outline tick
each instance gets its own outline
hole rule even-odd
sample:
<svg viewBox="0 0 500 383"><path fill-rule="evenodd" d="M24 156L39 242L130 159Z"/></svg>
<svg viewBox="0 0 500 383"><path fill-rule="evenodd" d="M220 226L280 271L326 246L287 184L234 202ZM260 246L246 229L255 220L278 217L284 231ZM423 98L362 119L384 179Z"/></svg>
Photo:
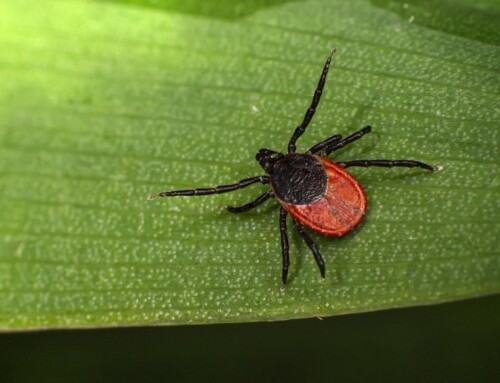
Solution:
<svg viewBox="0 0 500 383"><path fill-rule="evenodd" d="M150 201L159 197L190 196L199 196L231 192L258 183L270 185L270 189L251 202L237 207L227 206L228 211L232 213L247 212L271 198L276 198L280 205L279 225L281 237L282 259L282 284L286 285L289 267L289 246L287 232L287 216L290 215L295 229L310 249L318 266L322 279L326 278L324 261L316 244L305 231L306 227L320 234L331 237L341 237L354 230L361 223L367 208L367 199L362 187L346 169L352 167L416 167L431 171L441 169L416 160L356 160L344 162L334 162L327 158L332 153L361 138L371 131L371 127L367 126L345 138L336 134L315 145L303 153L296 153L296 141L305 131L313 117L320 100L331 61L335 52L335 48L327 59L309 107L306 112L302 122L295 130L289 141L287 154L268 149L260 149L256 155L256 159L266 174L244 179L236 183L208 188L163 192L149 197Z"/></svg>

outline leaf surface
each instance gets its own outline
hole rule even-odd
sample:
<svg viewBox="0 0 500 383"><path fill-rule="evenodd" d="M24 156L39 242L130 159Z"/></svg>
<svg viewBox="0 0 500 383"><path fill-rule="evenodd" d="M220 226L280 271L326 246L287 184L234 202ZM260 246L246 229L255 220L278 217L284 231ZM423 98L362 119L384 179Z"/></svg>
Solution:
<svg viewBox="0 0 500 383"><path fill-rule="evenodd" d="M0 328L5 329L61 328L258 321L330 315L432 303L500 292L499 161L499 28L488 28L499 7L483 1L491 12L474 12L475 19L484 21L475 34L459 25L469 6L442 3L440 9L453 8L452 28L437 20L419 20L432 5L424 3L412 17L403 3L378 1L253 2L247 9L219 11L215 5L200 13L175 1L163 7L137 6L128 2L42 1L1 2L0 7ZM327 279L323 283L308 248L290 228L291 268L286 293L280 292L281 263L277 203L271 200L257 210L235 216L223 207L247 203L267 189L262 184L221 196L148 200L147 195L161 191L228 184L263 172L253 158L260 147L284 151L290 136L304 114L330 48L338 48L316 116L297 146L303 150L335 133L347 135L370 123L375 132L337 153L334 160L410 158L445 167L435 174L413 169L352 169L368 195L369 209L363 224L353 233L339 240L314 235L327 264Z"/></svg>

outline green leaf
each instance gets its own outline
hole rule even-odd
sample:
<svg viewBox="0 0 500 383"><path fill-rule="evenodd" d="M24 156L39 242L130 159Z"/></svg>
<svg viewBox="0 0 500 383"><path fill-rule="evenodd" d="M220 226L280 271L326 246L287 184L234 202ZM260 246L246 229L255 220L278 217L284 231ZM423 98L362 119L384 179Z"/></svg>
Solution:
<svg viewBox="0 0 500 383"><path fill-rule="evenodd" d="M376 1L253 2L246 8L221 11L215 5L199 12L174 0L158 7L132 5L128 2L48 1L21 1L0 3L0 308L0 328L17 329L235 322L321 316L439 302L500 292L499 191L498 175L500 74L499 33L489 11L473 13L477 27L461 24L471 6L465 2L441 4L440 11L450 10L451 20L420 21L433 4L427 1L412 15L403 3ZM165 190L213 186L263 173L253 157L261 146L284 151L290 135L302 118L331 47L338 47L319 109L306 134L297 142L302 150L335 133L347 135L370 123L375 132L336 154L335 160L374 158L410 158L445 167L441 173L407 169L355 169L351 171L364 186L370 203L364 223L353 233L339 240L314 235L327 264L327 279L322 282L309 250L290 229L291 267L287 291L280 292L281 258L276 200L245 214L231 215L223 207L246 203L267 189L262 185L218 196L147 201L147 195ZM498 17L499 6L483 1Z"/></svg>

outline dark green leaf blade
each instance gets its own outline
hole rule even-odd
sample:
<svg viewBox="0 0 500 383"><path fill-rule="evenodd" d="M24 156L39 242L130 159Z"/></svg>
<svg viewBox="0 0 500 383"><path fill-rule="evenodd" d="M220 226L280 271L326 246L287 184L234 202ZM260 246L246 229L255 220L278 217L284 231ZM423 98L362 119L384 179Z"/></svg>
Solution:
<svg viewBox="0 0 500 383"><path fill-rule="evenodd" d="M0 328L9 329L208 323L283 319L337 314L437 302L494 293L500 291L498 145L500 77L498 47L425 28L366 2L322 1L279 5L232 22L112 3L23 1L0 4L0 188ZM323 283L307 247L291 233L292 268L286 293L280 292L280 253L276 203L271 201L257 211L237 216L225 212L224 205L245 203L267 189L261 185L232 194L210 197L146 201L149 193L222 184L262 173L253 156L261 146L281 150L306 109L324 61L333 46L339 47L317 115L298 147L306 148L334 133L348 134L367 124L374 126L373 134L335 156L339 160L370 158L410 158L444 166L444 171L430 174L417 170L356 169L352 171L366 189L370 205L366 220L355 233L339 240L315 236L327 263L327 280Z"/></svg>

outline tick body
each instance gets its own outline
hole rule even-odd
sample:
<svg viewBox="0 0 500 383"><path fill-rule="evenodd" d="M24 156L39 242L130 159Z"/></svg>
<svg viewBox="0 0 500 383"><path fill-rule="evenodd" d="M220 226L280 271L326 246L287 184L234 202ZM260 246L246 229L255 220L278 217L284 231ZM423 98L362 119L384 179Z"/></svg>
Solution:
<svg viewBox="0 0 500 383"><path fill-rule="evenodd" d="M310 249L319 268L321 276L325 279L325 264L317 246L306 232L305 227L323 235L333 237L340 237L352 231L363 220L367 207L367 199L361 186L346 169L350 167L416 167L431 171L439 169L425 163L413 160L356 160L345 162L334 162L327 158L330 154L359 139L371 131L371 127L367 126L345 138L339 135L334 135L315 145L303 153L296 153L296 141L303 134L314 115L320 100L332 57L335 52L333 49L324 66L311 103L305 114L302 122L295 130L288 144L288 153L284 154L270 149L260 149L255 158L266 174L244 179L234 184L205 188L163 192L149 197L150 201L159 197L188 196L198 196L231 192L258 183L270 185L270 190L262 194L253 201L238 207L227 207L231 213L243 213L274 197L280 205L279 223L282 252L282 284L286 284L289 266L289 249L286 220L289 214L296 230Z"/></svg>
<svg viewBox="0 0 500 383"><path fill-rule="evenodd" d="M354 229L361 221L366 211L367 202L365 194L360 184L342 167L326 158L307 154L289 154L276 164L275 170L271 177L271 186L275 196L281 205L296 222L326 236L337 237L345 235Z"/></svg>

